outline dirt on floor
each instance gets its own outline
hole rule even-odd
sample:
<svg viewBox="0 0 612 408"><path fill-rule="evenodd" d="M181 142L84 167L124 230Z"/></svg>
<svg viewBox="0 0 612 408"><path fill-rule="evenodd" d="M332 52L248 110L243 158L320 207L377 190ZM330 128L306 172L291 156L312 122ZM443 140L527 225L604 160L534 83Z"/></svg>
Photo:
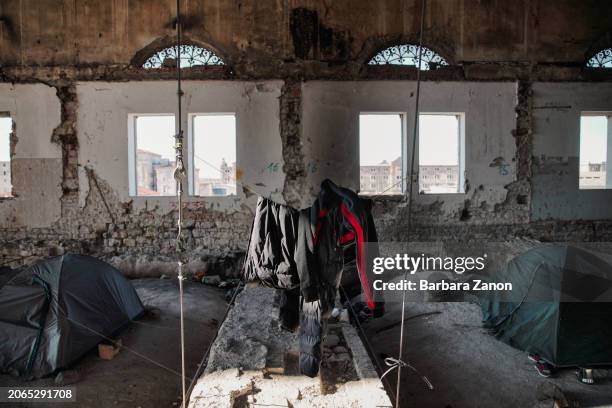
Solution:
<svg viewBox="0 0 612 408"><path fill-rule="evenodd" d="M78 381L70 386L76 387L77 403L23 403L14 407L91 408L115 407L120 408L150 408L179 406L181 393L180 370L180 345L178 283L176 279L151 279L131 280L146 308L151 311L142 319L132 324L119 336L124 347L114 359L107 361L98 358L97 350L93 350L74 364L67 373L68 380L76 372ZM197 283L185 282L185 316L186 374L190 378L194 375L203 355L212 341L226 311L225 290ZM38 387L45 386L55 386L54 378L26 381L6 375L0 375L0 386Z"/></svg>
<svg viewBox="0 0 612 408"><path fill-rule="evenodd" d="M612 378L609 370L597 370L597 385L586 385L577 381L574 369L560 370L554 378L544 378L539 375L525 353L497 340L481 327L482 314L478 305L466 302L422 303L411 302L406 305L406 317L404 341L404 360L413 366L430 380L435 388L430 391L418 375L408 369L402 370L400 399L402 408L414 407L427 408L523 407L527 408L537 406L540 390L550 382L560 387L567 399L578 403L578 407L593 407L612 406ZM385 356L398 357L400 326L401 303L391 302L386 305L386 315L363 325L369 341L381 367ZM387 389L395 391L397 374L395 370L385 378Z"/></svg>

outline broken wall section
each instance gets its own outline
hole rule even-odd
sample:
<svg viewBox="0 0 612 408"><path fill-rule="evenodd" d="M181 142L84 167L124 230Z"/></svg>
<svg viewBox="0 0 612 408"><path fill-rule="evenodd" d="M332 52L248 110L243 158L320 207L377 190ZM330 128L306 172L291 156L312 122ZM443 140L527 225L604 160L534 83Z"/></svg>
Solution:
<svg viewBox="0 0 612 408"><path fill-rule="evenodd" d="M510 224L527 222L529 209L528 205L518 204L518 212L497 211L497 207L505 202L508 193L507 186L516 181L516 144L513 134L516 125L517 87L516 82L424 82L421 88L420 112L436 113L465 113L465 193L449 194L414 194L414 223L432 225L467 224ZM303 84L303 137L310 189L316 192L321 181L328 177L339 184L359 190L359 113L401 113L404 118L402 149L396 154L403 157L403 171L407 181L413 137L416 83L410 81L320 82L314 81ZM385 209L377 214L379 226L384 236L387 228L401 229L406 218L407 204L404 196L384 197L374 195L375 199L381 202ZM419 187L415 181L413 188L416 193Z"/></svg>
<svg viewBox="0 0 612 408"><path fill-rule="evenodd" d="M57 112L19 110L19 121L30 115L44 119L29 125L47 126L34 132L24 132L24 138L18 142L16 158L27 160L30 167L42 160L36 146L51 147L54 169L24 174L24 180L38 195L24 195L25 208L19 205L18 198L0 202L1 214L6 216L2 255L5 260L17 259L28 264L30 256L47 256L69 251L95 254L109 259L127 273L133 275L175 273L176 197L152 197L130 196L128 185L128 113L176 113L176 85L174 81L128 83L114 82L87 82L72 84L57 89L57 94L69 90L75 91L60 101L52 88L41 85L35 86L48 90L49 97L54 101ZM194 197L185 192L186 203L184 228L187 247L191 256L187 271L210 272L210 268L221 268L220 274L235 275L240 267L240 257L247 243L256 196L263 195L283 203L282 189L284 184L283 159L279 117L280 81L251 82L185 81L184 88L185 161L192 165L189 155L188 121L190 113L236 113L237 195L224 197ZM18 102L36 107L44 98L22 87ZM46 214L53 209L54 216L37 223L36 216ZM168 135L168 145L173 146L174 132ZM77 143L67 136L79 135ZM19 219L27 219L29 223L18 223ZM47 124L55 116L57 123ZM7 105L7 112L16 110ZM22 183L16 184L18 194Z"/></svg>
<svg viewBox="0 0 612 408"><path fill-rule="evenodd" d="M41 84L5 84L0 84L0 111L10 114L14 125L14 134L12 140L11 172L14 197L0 199L0 229L12 230L49 227L61 217L62 177L63 170L61 146L52 141L52 134L61 121L61 105L54 88Z"/></svg>
<svg viewBox="0 0 612 408"><path fill-rule="evenodd" d="M113 260L125 269L140 274L139 265L173 259L175 249L176 227L176 197L131 196L129 192L128 143L128 114L174 114L178 122L176 107L176 84L171 81L127 83L88 82L76 84L79 104L78 131L80 136L79 165L81 170L80 201L82 216L78 218L75 226L92 225L91 219L96 219L95 228L98 234L102 231L102 248L106 256L119 256ZM267 196L281 203L284 178L279 128L279 107L278 100L282 83L278 81L252 83L247 82L187 81L183 83L184 98L182 119L185 138L185 160L189 170L194 167L189 134L191 127L191 113L234 113L236 117L236 175L237 195L221 197L192 197L185 188L184 230L187 248L191 254L194 268L206 269L209 256L234 259L231 269L239 268L238 253L245 251L256 195ZM160 264L160 270L174 271L174 264L165 268ZM168 136L168 145L173 145L174 133Z"/></svg>
<svg viewBox="0 0 612 408"><path fill-rule="evenodd" d="M534 83L533 88L534 107L533 164L533 193L532 216L534 220L596 220L612 218L612 189L579 190L580 133L580 117L582 112L612 112L612 83ZM608 142L608 150L612 147Z"/></svg>

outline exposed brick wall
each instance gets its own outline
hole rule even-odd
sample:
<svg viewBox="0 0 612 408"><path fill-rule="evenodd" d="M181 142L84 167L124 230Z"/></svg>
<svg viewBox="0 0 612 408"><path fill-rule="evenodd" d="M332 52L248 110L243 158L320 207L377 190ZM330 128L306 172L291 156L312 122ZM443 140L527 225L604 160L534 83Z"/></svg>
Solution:
<svg viewBox="0 0 612 408"><path fill-rule="evenodd" d="M307 195L306 186L306 168L304 154L302 151L301 128L301 82L290 80L285 83L282 91L280 101L280 129L282 141L285 179L283 194L284 199L287 204L296 207L300 206L302 198Z"/></svg>
<svg viewBox="0 0 612 408"><path fill-rule="evenodd" d="M22 37L20 33L39 32L40 14L57 8L51 1L40 1L26 14L22 8L2 9L0 47L3 51L0 81L26 83L42 82L54 87L61 102L61 123L49 137L61 146L63 163L61 217L49 228L0 230L0 262L28 262L32 256L47 256L69 251L90 253L133 264L137 259L174 261L174 241L176 234L176 210L163 213L156 209L134 209L131 202L122 202L105 182L97 178L94 170L78 167L79 136L75 126L78 107L75 81L129 81L174 79L174 69L145 70L138 67L149 51L172 44L173 1L146 6L135 2L130 8L111 10L105 2L99 2L89 14L100 19L44 27L41 39L33 35ZM537 27L539 31L524 38L524 27L532 27L532 14L519 7L506 9L494 23L486 19L490 5L469 2L471 21L468 25L459 3L431 2L424 43L444 55L453 65L443 69L423 73L422 80L518 81L515 131L517 180L507 186L506 200L496 205L476 204L480 186L470 185L463 210L444 214L439 203L414 207L413 226L407 228L407 200L377 200L374 212L381 240L487 239L502 240L510 236L525 236L548 241L598 241L611 239L611 220L531 222L530 218L532 163L532 82L537 81L612 81L612 73L583 70L585 55L596 47L610 46L610 13L591 1L586 12L577 13L570 1L547 7L562 7L557 24ZM398 79L415 80L416 70L404 67L364 65L367 59L384 44L417 39L416 2L393 1L385 8L368 1L311 2L308 7L287 8L271 1L237 2L223 0L216 2L192 2L189 9L191 26L185 28L186 39L205 45L210 44L229 63L223 68L195 68L184 72L184 79L284 79L285 83L280 100L280 127L285 179L283 197L290 205L299 205L308 194L301 128L301 81L313 79L342 80ZM246 248L252 217L250 210L228 211L216 210L190 203L184 215L187 250L192 257L234 257ZM573 37L558 48L537 39L558 37L557 27ZM112 23L97 26L98 20ZM18 20L24 24L16 30ZM456 35L461 24L461 37Z"/></svg>

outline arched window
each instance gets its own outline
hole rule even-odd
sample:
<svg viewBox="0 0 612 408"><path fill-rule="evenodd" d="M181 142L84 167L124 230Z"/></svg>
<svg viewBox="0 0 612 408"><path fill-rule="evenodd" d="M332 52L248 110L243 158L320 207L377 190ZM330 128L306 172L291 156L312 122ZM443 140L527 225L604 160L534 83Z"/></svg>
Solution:
<svg viewBox="0 0 612 408"><path fill-rule="evenodd" d="M200 66L212 66L225 65L225 62L211 50L195 45L181 45L180 52L181 67L186 68ZM171 46L155 53L144 62L142 67L148 69L152 69L164 67L176 67L176 47Z"/></svg>
<svg viewBox="0 0 612 408"><path fill-rule="evenodd" d="M586 66L590 68L612 68L612 48L606 48L598 52L594 55L587 61Z"/></svg>
<svg viewBox="0 0 612 408"><path fill-rule="evenodd" d="M389 47L376 54L368 63L368 65L401 65L414 66L422 70L436 69L442 66L447 66L448 64L444 58L429 48L422 47L421 56L421 62L420 67L417 67L419 56L419 46L411 44L402 44Z"/></svg>

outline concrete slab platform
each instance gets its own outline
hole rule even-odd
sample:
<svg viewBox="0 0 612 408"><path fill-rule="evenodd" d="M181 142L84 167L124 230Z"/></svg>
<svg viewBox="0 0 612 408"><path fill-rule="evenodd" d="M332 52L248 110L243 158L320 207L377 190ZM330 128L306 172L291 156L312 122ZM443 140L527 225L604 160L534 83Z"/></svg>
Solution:
<svg viewBox="0 0 612 408"><path fill-rule="evenodd" d="M390 407L391 403L355 329L348 322L338 322L328 325L328 332L323 341L323 357L319 376L311 378L299 374L296 365L298 353L298 340L296 334L284 331L279 328L278 292L271 288L259 287L247 287L236 299L236 303L224 322L212 347L207 367L195 386L190 399L189 408L233 408L254 406L343 408L348 407ZM279 354L284 356L284 367L278 367Z"/></svg>

